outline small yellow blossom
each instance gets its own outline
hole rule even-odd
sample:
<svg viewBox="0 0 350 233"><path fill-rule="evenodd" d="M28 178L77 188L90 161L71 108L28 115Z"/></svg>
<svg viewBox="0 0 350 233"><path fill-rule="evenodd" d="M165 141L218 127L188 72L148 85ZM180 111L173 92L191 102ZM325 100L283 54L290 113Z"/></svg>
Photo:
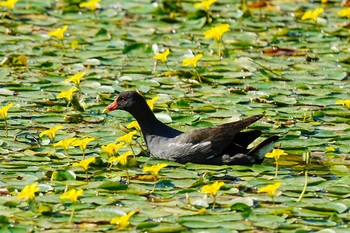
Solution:
<svg viewBox="0 0 350 233"><path fill-rule="evenodd" d="M197 67L197 63L199 59L203 57L203 55L201 54L197 54L197 55L191 58L187 58L183 59L182 66L188 66Z"/></svg>
<svg viewBox="0 0 350 233"><path fill-rule="evenodd" d="M6 1L2 1L0 2L0 6L6 7L6 8L10 10L14 10L15 4L19 1L17 0L8 0Z"/></svg>
<svg viewBox="0 0 350 233"><path fill-rule="evenodd" d="M71 88L67 91L63 91L57 95L58 100L59 98L63 98L67 99L68 102L71 102L73 98L73 93L78 90L76 87L73 87Z"/></svg>
<svg viewBox="0 0 350 233"><path fill-rule="evenodd" d="M222 35L226 32L230 31L230 27L229 24L222 24L218 26L210 29L205 32L204 33L205 38L211 38L217 40L215 41L220 41L222 37Z"/></svg>
<svg viewBox="0 0 350 233"><path fill-rule="evenodd" d="M27 199L31 200L35 198L35 192L38 192L40 189L37 187L38 183L39 182L36 182L30 185L26 185L22 190L17 196L20 199L29 200Z"/></svg>
<svg viewBox="0 0 350 233"><path fill-rule="evenodd" d="M78 198L83 195L83 190L80 190L72 189L60 195L60 199L63 201L65 201L67 199L71 201L71 203L73 203L77 202Z"/></svg>
<svg viewBox="0 0 350 233"><path fill-rule="evenodd" d="M136 212L137 211L132 211L127 214L123 216L119 217L114 217L110 222L110 224L116 224L118 229L126 229L130 224L129 220L131 216L133 216Z"/></svg>
<svg viewBox="0 0 350 233"><path fill-rule="evenodd" d="M76 166L81 167L85 170L83 171L87 171L90 163L96 162L95 161L95 157L92 157L87 159L81 160L81 161L77 163L73 163L72 166Z"/></svg>
<svg viewBox="0 0 350 233"><path fill-rule="evenodd" d="M117 153L118 153L118 152L121 148L125 147L124 143L120 143L116 144L114 143L110 143L106 145L102 145L101 150L101 152L104 152L108 154L108 156L112 156Z"/></svg>
<svg viewBox="0 0 350 233"><path fill-rule="evenodd" d="M125 166L127 164L127 160L128 156L132 155L133 153L132 151L128 151L126 152L121 155L117 157L113 157L109 158L108 163L113 163L117 161L123 166Z"/></svg>
<svg viewBox="0 0 350 233"><path fill-rule="evenodd" d="M161 169L166 167L169 165L165 163L160 163L162 164L158 164L146 167L143 168L143 172L151 172L152 175L154 180L153 188L151 192L153 193L155 190L157 182L158 174Z"/></svg>
<svg viewBox="0 0 350 233"><path fill-rule="evenodd" d="M6 137L8 137L8 122L7 124L8 110L15 105L12 104L12 103L9 104L0 108L0 115L3 119L5 121L5 125Z"/></svg>
<svg viewBox="0 0 350 233"><path fill-rule="evenodd" d="M216 196L217 193L224 184L224 182L220 182L216 181L213 184L209 185L204 185L201 190L201 193L206 193L212 195L212 196Z"/></svg>
<svg viewBox="0 0 350 233"><path fill-rule="evenodd" d="M61 28L57 28L56 30L52 31L51 30L48 34L48 36L59 38L57 39L62 40L64 39L64 34L65 32L68 28L68 26L66 25Z"/></svg>
<svg viewBox="0 0 350 233"><path fill-rule="evenodd" d="M152 57L156 60L158 60L166 63L167 62L167 58L170 53L169 47L168 49L166 49L163 53L159 53L153 56L155 57Z"/></svg>
<svg viewBox="0 0 350 233"><path fill-rule="evenodd" d="M130 122L127 126L128 130L129 129L135 128L137 131L141 131L141 129L137 121L134 121Z"/></svg>
<svg viewBox="0 0 350 233"><path fill-rule="evenodd" d="M39 137L41 138L42 137L45 135L47 135L50 139L51 140L53 141L55 138L57 130L61 129L64 127L61 125L57 125L59 126L56 126L47 130L44 131L40 133Z"/></svg>
<svg viewBox="0 0 350 233"><path fill-rule="evenodd" d="M273 151L266 154L265 157L268 158L274 158L276 161L279 160L280 156L283 155L288 155L284 150L278 149L274 149Z"/></svg>
<svg viewBox="0 0 350 233"><path fill-rule="evenodd" d="M274 149L273 151L266 154L265 157L268 158L274 158L275 160L276 166L275 175L275 179L277 178L278 174L278 162L281 155L288 155L284 150L278 149Z"/></svg>
<svg viewBox="0 0 350 233"><path fill-rule="evenodd" d="M102 0L89 0L91 1L81 3L80 2L79 7L84 8L84 7L89 9L93 11L96 10L97 7L98 9L99 5L98 3Z"/></svg>
<svg viewBox="0 0 350 233"><path fill-rule="evenodd" d="M335 152L336 150L337 149L332 146L328 146L325 148L326 152Z"/></svg>
<svg viewBox="0 0 350 233"><path fill-rule="evenodd" d="M87 144L90 142L95 140L95 138L91 137L86 137L88 138L81 139L77 139L71 144L74 146L79 146L82 151L85 151L87 147Z"/></svg>
<svg viewBox="0 0 350 233"><path fill-rule="evenodd" d="M277 189L281 186L281 182L277 182L274 184L265 186L261 188L256 192L261 193L267 193L269 196L274 197Z"/></svg>
<svg viewBox="0 0 350 233"><path fill-rule="evenodd" d="M14 106L15 105L11 103L7 105L0 108L0 116L5 120L7 119L8 115L8 110Z"/></svg>
<svg viewBox="0 0 350 233"><path fill-rule="evenodd" d="M153 99L147 100L148 107L149 106L152 111L154 110L154 104L159 98L160 100L160 96L154 96L156 97L151 98Z"/></svg>
<svg viewBox="0 0 350 233"><path fill-rule="evenodd" d="M79 86L81 78L87 73L85 72L82 72L78 73L64 80L64 82L72 82L77 86Z"/></svg>
<svg viewBox="0 0 350 233"><path fill-rule="evenodd" d="M224 182L220 182L216 181L211 185L204 185L201 190L201 193L208 194L210 194L213 198L213 205L212 207L214 210L216 202L216 197L217 193L224 184Z"/></svg>
<svg viewBox="0 0 350 233"><path fill-rule="evenodd" d="M76 140L76 138L68 138L64 139L52 145L55 147L61 147L65 150L67 151L72 144L72 142Z"/></svg>
<svg viewBox="0 0 350 233"><path fill-rule="evenodd" d="M210 11L209 10L212 4L216 2L216 0L204 0L200 3L193 4L195 5L193 6L196 8L202 8L206 11Z"/></svg>
<svg viewBox="0 0 350 233"><path fill-rule="evenodd" d="M340 104L344 106L346 106L346 108L350 109L350 99L345 99L347 100L338 100L337 99L336 104Z"/></svg>
<svg viewBox="0 0 350 233"><path fill-rule="evenodd" d="M345 17L350 18L350 7L346 7L348 8L343 9L339 11L338 10L338 15L341 17Z"/></svg>
<svg viewBox="0 0 350 233"><path fill-rule="evenodd" d="M143 168L143 172L151 172L151 173L153 177L157 177L159 172L162 168L164 168L168 166L168 164L164 163L160 163L162 164L158 164L146 167Z"/></svg>
<svg viewBox="0 0 350 233"><path fill-rule="evenodd" d="M137 134L137 131L131 131L133 132L129 132L128 134L122 136L115 139L116 142L123 141L128 144L130 145L132 142L132 140L133 136Z"/></svg>
<svg viewBox="0 0 350 233"><path fill-rule="evenodd" d="M320 14L324 12L324 9L322 8L317 8L317 9L313 11L309 11L311 10L305 12L302 17L302 20L312 19L315 22L317 22L317 19Z"/></svg>

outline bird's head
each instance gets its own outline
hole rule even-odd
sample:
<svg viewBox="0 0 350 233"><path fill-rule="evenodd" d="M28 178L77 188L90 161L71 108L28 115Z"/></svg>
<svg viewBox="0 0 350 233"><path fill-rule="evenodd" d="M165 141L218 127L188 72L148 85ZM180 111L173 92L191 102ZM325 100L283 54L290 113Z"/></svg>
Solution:
<svg viewBox="0 0 350 233"><path fill-rule="evenodd" d="M126 91L126 92L119 93L121 94L116 98L116 100L110 104L104 109L103 113L107 113L118 109L128 111L130 112L131 111L140 104L145 103L146 105L146 101L144 99L138 92L134 91Z"/></svg>

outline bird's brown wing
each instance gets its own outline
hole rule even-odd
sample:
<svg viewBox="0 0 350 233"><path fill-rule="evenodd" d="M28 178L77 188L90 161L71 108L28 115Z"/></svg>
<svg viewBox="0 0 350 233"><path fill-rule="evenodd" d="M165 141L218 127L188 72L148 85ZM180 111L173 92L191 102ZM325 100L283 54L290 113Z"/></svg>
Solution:
<svg viewBox="0 0 350 233"><path fill-rule="evenodd" d="M221 154L224 150L240 132L242 130L246 128L253 123L260 119L263 115L254 115L254 116L241 120L237 122L228 123L220 125L207 128L199 129L192 130L177 136L173 142L179 144L187 145L189 148L190 144L196 150L193 150L193 156L208 155L212 157ZM240 139L239 142L243 146L246 144L250 144L251 140L255 137L255 133L252 137L247 138L248 143L245 143L244 138ZM244 136L244 134L241 135Z"/></svg>

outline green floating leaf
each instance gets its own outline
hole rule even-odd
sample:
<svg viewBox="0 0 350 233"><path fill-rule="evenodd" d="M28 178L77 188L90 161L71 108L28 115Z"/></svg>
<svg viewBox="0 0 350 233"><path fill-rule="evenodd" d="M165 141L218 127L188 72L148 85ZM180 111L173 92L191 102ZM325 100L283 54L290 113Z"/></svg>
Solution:
<svg viewBox="0 0 350 233"><path fill-rule="evenodd" d="M97 187L101 189L112 190L125 190L129 187L127 185L123 184L122 184L119 182L109 181L105 181L107 182L104 182L100 185Z"/></svg>
<svg viewBox="0 0 350 233"><path fill-rule="evenodd" d="M163 233L170 232L168 233L175 232L181 232L185 230L186 230L186 228L177 223L164 223L164 222L160 224L159 225L152 228L148 228L147 231L147 232L154 233Z"/></svg>
<svg viewBox="0 0 350 233"><path fill-rule="evenodd" d="M159 223L153 222L142 222L140 223L136 226L136 228L137 230L142 231L147 230L151 228L153 228L159 225Z"/></svg>
<svg viewBox="0 0 350 233"><path fill-rule="evenodd" d="M71 180L75 180L76 178L76 173L75 175L74 171L70 170L57 170L53 172L51 176L51 180L60 181Z"/></svg>
<svg viewBox="0 0 350 233"><path fill-rule="evenodd" d="M324 227L333 227L337 225L337 223L330 220L325 220L311 219L307 220L309 219L303 219L298 223L305 225L313 226Z"/></svg>
<svg viewBox="0 0 350 233"><path fill-rule="evenodd" d="M307 205L303 207L306 208L311 209L313 210L329 212L330 211L334 211L338 213L342 213L348 209L348 208L345 204L339 203L329 202L325 202L327 203L318 203L314 205L311 206Z"/></svg>
<svg viewBox="0 0 350 233"><path fill-rule="evenodd" d="M330 171L334 174L341 175L345 175L349 174L349 168L347 166L343 165L333 165L332 167L331 165Z"/></svg>
<svg viewBox="0 0 350 233"><path fill-rule="evenodd" d="M123 54L128 54L132 52L137 50L141 50L145 51L147 47L146 44L142 43L132 43L132 44L125 46L123 50L122 51Z"/></svg>

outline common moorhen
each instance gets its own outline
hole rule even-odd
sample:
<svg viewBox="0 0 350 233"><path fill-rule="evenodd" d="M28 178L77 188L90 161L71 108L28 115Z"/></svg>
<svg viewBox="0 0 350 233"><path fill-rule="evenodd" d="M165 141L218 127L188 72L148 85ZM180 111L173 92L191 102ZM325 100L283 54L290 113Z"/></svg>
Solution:
<svg viewBox="0 0 350 233"><path fill-rule="evenodd" d="M103 113L107 113L119 109L124 110L130 113L137 121L141 127L142 133L148 149L152 157L163 159L172 160L181 163L185 163L189 162L203 164L211 164L218 165L227 164L231 165L238 164L258 164L262 162L266 153L271 150L278 136L273 136L267 139L252 149L246 147L262 134L260 130L245 131L241 131L262 117L262 115L255 115L239 121L206 128L191 130L185 133L172 128L164 124L158 120L150 109L145 100L140 94L134 91L121 92L120 94L115 101L106 107Z"/></svg>

